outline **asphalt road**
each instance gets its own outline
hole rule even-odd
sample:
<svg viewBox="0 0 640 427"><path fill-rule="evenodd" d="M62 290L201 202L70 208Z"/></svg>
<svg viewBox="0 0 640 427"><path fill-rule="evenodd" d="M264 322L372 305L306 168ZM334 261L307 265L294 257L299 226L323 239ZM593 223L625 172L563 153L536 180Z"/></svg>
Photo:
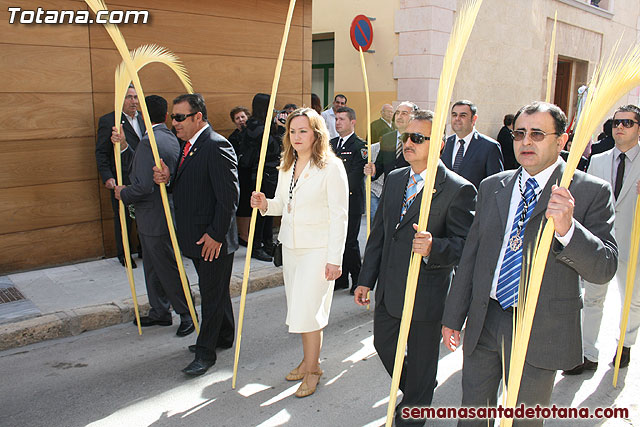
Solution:
<svg viewBox="0 0 640 427"><path fill-rule="evenodd" d="M335 294L329 326L326 330L321 365L325 373L316 394L303 400L292 396L299 384L285 381L284 376L300 362L302 355L299 336L288 333L284 321L286 311L283 287L250 293L247 303L237 388L232 391L233 349L220 351L216 366L202 377L192 379L179 372L193 359L186 347L195 341L195 335L181 339L175 336L176 320L173 327L146 327L140 337L133 325L119 325L69 338L46 342L0 353L0 426L176 426L376 426L384 424L390 381L373 349L372 312L356 306L345 290ZM609 421L605 425L631 425L640 422L637 397L640 393L637 364L632 357L631 373L621 371L621 384L626 386L613 389L611 385L612 369L603 362L596 374L565 378L558 374L553 403L566 406L622 406L631 408L630 420ZM435 393L434 406L459 405L462 352L441 351L438 380L440 384ZM547 425L599 425L594 419L580 424L574 420L568 422L552 421ZM455 420L442 420L428 425L455 426ZM239 301L236 297L234 307L237 316Z"/></svg>

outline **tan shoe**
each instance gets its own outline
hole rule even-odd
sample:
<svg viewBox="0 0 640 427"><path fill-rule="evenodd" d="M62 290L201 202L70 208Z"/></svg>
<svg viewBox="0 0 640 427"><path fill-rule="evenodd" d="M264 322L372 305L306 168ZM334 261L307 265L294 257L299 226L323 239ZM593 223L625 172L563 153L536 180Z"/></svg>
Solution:
<svg viewBox="0 0 640 427"><path fill-rule="evenodd" d="M303 379L305 374L304 372L301 372L301 368L304 362L301 362L296 368L291 371L290 372L285 378L288 381L298 381Z"/></svg>
<svg viewBox="0 0 640 427"><path fill-rule="evenodd" d="M320 370L316 372L309 372L305 374L304 379L297 391L296 390L295 396L299 398L306 397L315 393L317 386L320 382L320 378L323 374L323 370ZM318 381L313 387L309 387L306 381L308 377L313 375L318 377Z"/></svg>

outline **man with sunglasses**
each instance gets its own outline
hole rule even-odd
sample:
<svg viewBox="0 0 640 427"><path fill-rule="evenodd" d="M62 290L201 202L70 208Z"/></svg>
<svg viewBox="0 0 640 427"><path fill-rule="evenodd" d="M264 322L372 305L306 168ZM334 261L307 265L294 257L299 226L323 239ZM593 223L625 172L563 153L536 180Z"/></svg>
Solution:
<svg viewBox="0 0 640 427"><path fill-rule="evenodd" d="M449 170L438 160L427 231L416 233L424 184L426 178L430 143L442 145L440 137L430 142L433 113L425 110L416 110L402 135L404 157L411 166L394 170L386 177L378 209L366 247L363 264L354 301L359 305L368 305L367 293L376 286L374 321L374 345L389 375L393 374L396 348L404 302L406 282L412 251L423 256L419 275L414 308L405 361L400 382L403 398L397 408L396 425L412 424L412 420L402 419L403 407L431 405L435 385L440 341L440 323L446 295L461 254L465 239L472 223L477 191L472 184Z"/></svg>
<svg viewBox="0 0 640 427"><path fill-rule="evenodd" d="M121 231L119 209L119 201L115 198L114 191L116 184L116 171L113 145L111 140L112 132L115 128L115 113L113 111L99 118L95 153L98 171L105 187L110 191L111 203L114 214L114 230L117 256L122 266L125 266L124 251ZM142 115L138 112L139 102L135 88L131 84L126 93L120 120L127 144L121 151L134 151L146 130ZM130 180L127 171L131 168L127 160L131 157L123 157L122 171L123 185L130 185ZM127 230L131 230L132 220L126 213ZM137 267L132 258L131 263L133 268ZM138 253L141 257L141 248Z"/></svg>
<svg viewBox="0 0 640 427"><path fill-rule="evenodd" d="M234 253L238 248L238 239L235 215L238 204L239 190L236 155L230 143L212 129L207 120L207 109L201 94L184 94L174 99L171 118L178 138L184 142L176 171L171 172L163 162L161 169L154 167L154 181L168 183L171 176L171 185L174 201L178 240L182 253L192 260L198 274L198 281L201 297L201 315L200 332L195 346L190 348L195 354L195 358L183 371L186 375L196 376L204 374L216 361L216 347L231 348L234 338L234 320L229 290Z"/></svg>
<svg viewBox="0 0 640 427"><path fill-rule="evenodd" d="M613 234L613 207L610 184L577 170L568 189L557 187L566 165L559 155L567 140L565 115L557 106L540 101L524 107L516 114L513 134L515 156L522 167L491 176L480 184L475 218L465 244L463 253L445 305L442 333L445 346L453 351L460 345L460 331L466 319L466 331L464 335L462 381L462 407L495 406L504 366L509 375L514 316L521 308L519 304L521 272L528 271L527 256L532 251L545 218L553 218L555 229L554 241L549 253L536 307L518 398L518 404L549 406L557 370L571 368L582 361L580 276L596 283L604 284L612 278L617 267L617 249ZM458 424L486 426L488 420L478 419ZM542 420L521 420L525 425L542 425Z"/></svg>
<svg viewBox="0 0 640 427"><path fill-rule="evenodd" d="M479 132L474 128L478 117L476 105L467 100L461 100L453 104L451 111L451 126L455 134L447 138L441 158L447 167L471 182L478 188L481 181L485 178L504 170L502 153L499 142Z"/></svg>
<svg viewBox="0 0 640 427"><path fill-rule="evenodd" d="M634 105L626 105L617 109L614 115L612 133L616 145L613 149L592 157L588 172L610 183L613 189L616 214L615 221L615 233L619 249L618 267L616 276L622 307L625 299L627 267L629 261L630 241L630 232L632 227L637 196L636 190L640 177L640 108ZM584 281L584 294L585 310L583 323L584 361L574 368L563 373L570 375L580 374L586 370L596 370L598 365L598 351L596 344L602 319L604 303L608 287L594 284ZM635 343L640 325L640 274L636 274L630 311L621 356L620 368L628 367L630 359L630 348ZM615 363L616 352L615 351L612 363ZM607 325L613 327L613 323Z"/></svg>

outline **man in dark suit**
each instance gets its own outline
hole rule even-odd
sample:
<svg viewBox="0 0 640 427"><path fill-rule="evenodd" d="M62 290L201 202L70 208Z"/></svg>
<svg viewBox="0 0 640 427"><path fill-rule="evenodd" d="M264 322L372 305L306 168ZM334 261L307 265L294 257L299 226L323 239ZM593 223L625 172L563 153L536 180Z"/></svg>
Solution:
<svg viewBox="0 0 640 427"><path fill-rule="evenodd" d="M371 143L373 144L379 142L383 135L387 134L393 130L392 124L393 112L393 108L391 104L384 104L381 109L380 114L381 117L371 123L370 127L371 129Z"/></svg>
<svg viewBox="0 0 640 427"><path fill-rule="evenodd" d="M140 323L143 327L155 325L168 326L172 324L170 304L181 317L181 323L175 335L186 336L193 332L195 328L189 312L177 266L159 188L153 181L153 168L155 164L148 134L146 132L136 150L127 150L122 154L133 159L127 159L131 166L129 174L131 184L127 186L115 186L115 197L128 205L134 205L138 229L138 235L145 254L144 267L145 279L150 308L149 314L140 318ZM180 145L177 139L164 124L167 118L167 101L160 96L152 95L145 98L160 158L167 164L170 170L175 170L180 152ZM114 131L113 138L119 138L125 148L126 142L122 133L118 134Z"/></svg>
<svg viewBox="0 0 640 427"><path fill-rule="evenodd" d="M454 103L451 112L451 126L455 133L447 139L440 158L447 167L465 178L478 188L481 181L485 178L504 170L503 165L503 158L499 143L491 138L478 132L475 128L477 117L477 108L471 101L462 100Z"/></svg>
<svg viewBox="0 0 640 427"><path fill-rule="evenodd" d="M419 108L411 102L405 101L398 105L393 116L393 121L397 130L388 133L382 136L379 154L375 162L366 164L364 169L364 173L372 176L372 180L378 179L382 175L388 176L388 174L397 168L405 167L409 165L403 156L401 136L408 124L412 113Z"/></svg>
<svg viewBox="0 0 640 427"><path fill-rule="evenodd" d="M513 147L513 138L511 133L512 131L514 116L513 114L508 114L504 116L503 122L504 126L500 130L496 138L500 145L504 161L504 170L509 170L518 168L519 166L515 158Z"/></svg>
<svg viewBox="0 0 640 427"><path fill-rule="evenodd" d="M182 252L193 261L198 274L201 297L201 311L202 319L195 349L195 360L182 371L188 375L203 375L216 361L216 347L231 348L234 337L234 320L229 290L234 253L238 248L237 228L235 218L239 195L239 191L236 155L230 143L212 129L207 120L207 112L204 100L200 94L185 94L174 99L171 118L178 138L185 142L177 171L171 185L175 207L178 240ZM154 179L156 183L168 182L170 174L167 166L163 164L161 169L154 167Z"/></svg>
<svg viewBox="0 0 640 427"><path fill-rule="evenodd" d="M465 321L462 407L495 406L503 365L508 378L514 317L519 292L520 272L527 269L522 256L532 249L545 218L554 218L555 237L548 257L535 314L517 404L549 406L556 370L571 368L582 362L581 312L582 304L579 276L595 283L604 284L615 274L617 263L617 247L613 235L614 212L610 184L577 170L568 189L556 187L566 166L558 156L567 139L565 114L555 105L536 102L522 108L515 117L514 150L521 168L498 174L486 179L480 186L475 217L445 307L442 332L445 345L452 351L459 345L460 331ZM486 420L478 419L468 423L480 426L488 424ZM526 421L535 425L542 425L542 419Z"/></svg>
<svg viewBox="0 0 640 427"><path fill-rule="evenodd" d="M363 168L366 162L367 156L366 144L355 134L356 114L354 110L348 107L341 107L336 110L335 120L336 124L336 130L339 136L329 141L335 154L342 160L347 174L349 185L349 213L348 226L342 265L342 274L335 282L335 289L345 289L349 287L349 274L352 282L351 295L355 289L361 267L361 258L358 237L362 215L364 211L364 179Z"/></svg>
<svg viewBox="0 0 640 427"><path fill-rule="evenodd" d="M429 111L417 110L408 125L403 149L405 157L411 166L393 171L386 179L380 203L366 247L363 266L355 296L356 303L360 305L368 304L367 293L378 282L375 297L376 303L374 317L374 345L389 375L393 375L393 370L401 317L403 309L407 275L412 251L423 256L417 286L415 304L407 346L407 351L400 381L403 398L396 412L396 425L403 425L411 422L402 418L402 407L430 406L435 388L440 338L440 323L446 295L463 248L464 242L472 222L476 196L476 191L472 184L446 169L442 162L438 162L430 213L426 232L416 233L419 212L427 166L433 113ZM442 144L439 137L433 143Z"/></svg>
<svg viewBox="0 0 640 427"><path fill-rule="evenodd" d="M114 111L103 116L99 120L95 154L99 173L106 188L110 190L112 207L114 214L114 228L117 256L122 265L125 266L119 211L119 203L114 194L114 189L116 185L116 171L113 146L111 139L113 129L115 125ZM139 105L138 98L134 87L130 85L126 95L121 116L121 122L128 148L122 148L123 152L129 149L135 150L145 130L143 118L137 110ZM123 173L123 184L130 184L129 175L124 172L129 170L130 166L123 159L122 169ZM127 213L126 218L127 228L130 232L132 220ZM136 268L136 264L131 260L132 267Z"/></svg>

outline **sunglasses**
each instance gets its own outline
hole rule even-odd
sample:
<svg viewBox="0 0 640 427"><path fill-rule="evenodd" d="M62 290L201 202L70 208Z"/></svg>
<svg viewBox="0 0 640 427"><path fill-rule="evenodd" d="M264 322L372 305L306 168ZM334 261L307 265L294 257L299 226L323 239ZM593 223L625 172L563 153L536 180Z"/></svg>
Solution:
<svg viewBox="0 0 640 427"><path fill-rule="evenodd" d="M407 143L408 139L411 139L412 142L416 144L421 144L425 142L430 140L430 137L422 135L421 133L406 133L406 132L401 135L401 139L403 143Z"/></svg>
<svg viewBox="0 0 640 427"><path fill-rule="evenodd" d="M556 132L552 133L546 133L542 131L536 130L529 131L529 132L521 130L515 130L511 132L514 141L523 141L528 133L530 139L535 142L539 142L545 139L549 135L560 135Z"/></svg>
<svg viewBox="0 0 640 427"><path fill-rule="evenodd" d="M613 127L615 128L619 127L620 124L622 124L624 128L631 128L636 124L640 124L640 123L637 122L631 119L614 119L613 122Z"/></svg>
<svg viewBox="0 0 640 427"><path fill-rule="evenodd" d="M176 121L177 122L183 122L187 118L193 116L199 112L194 112L186 115L184 114L171 114L171 119Z"/></svg>

